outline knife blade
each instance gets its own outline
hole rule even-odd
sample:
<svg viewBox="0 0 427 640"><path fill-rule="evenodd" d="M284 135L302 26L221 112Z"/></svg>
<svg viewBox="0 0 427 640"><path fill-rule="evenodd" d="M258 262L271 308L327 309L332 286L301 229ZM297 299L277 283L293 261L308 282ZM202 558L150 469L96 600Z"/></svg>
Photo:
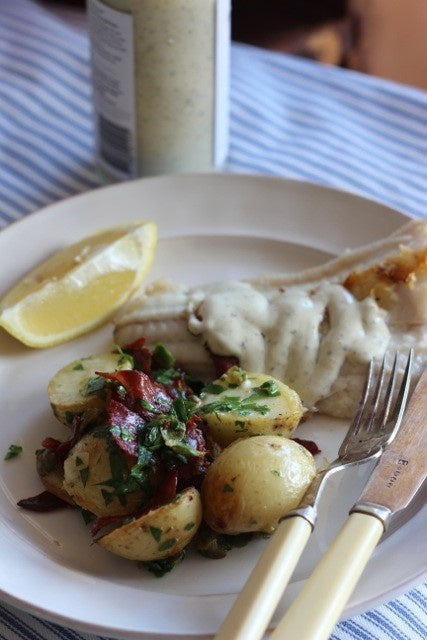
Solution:
<svg viewBox="0 0 427 640"><path fill-rule="evenodd" d="M352 508L350 513L366 513L379 517L386 530L392 518L407 508L421 487L427 476L427 374L427 368L423 373L411 397L397 436L384 452L369 479L358 501Z"/></svg>

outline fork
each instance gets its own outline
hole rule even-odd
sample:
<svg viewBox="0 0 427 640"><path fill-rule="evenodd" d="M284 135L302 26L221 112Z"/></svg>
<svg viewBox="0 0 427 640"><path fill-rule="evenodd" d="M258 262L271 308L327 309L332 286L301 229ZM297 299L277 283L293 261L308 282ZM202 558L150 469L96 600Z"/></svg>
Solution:
<svg viewBox="0 0 427 640"><path fill-rule="evenodd" d="M377 375L375 360L370 362L361 398L354 417L339 449L338 456L325 470L319 472L304 496L298 508L289 512L283 517L217 634L214 640L259 640L263 635L311 534L316 522L320 498L331 475L346 468L379 458L385 448L395 437L403 415L409 392L413 354L410 349L399 389L396 389L398 370L398 352L395 357L389 374L386 367L387 353L383 359Z"/></svg>

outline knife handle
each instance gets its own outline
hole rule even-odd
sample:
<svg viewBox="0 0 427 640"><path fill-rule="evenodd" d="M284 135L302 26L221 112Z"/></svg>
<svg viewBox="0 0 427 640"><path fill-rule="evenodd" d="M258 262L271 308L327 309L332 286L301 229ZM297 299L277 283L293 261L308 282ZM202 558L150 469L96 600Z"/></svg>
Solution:
<svg viewBox="0 0 427 640"><path fill-rule="evenodd" d="M379 519L370 515L359 513L352 513L314 570L272 634L269 640L326 640L329 636L368 561L384 531L383 525Z"/></svg>
<svg viewBox="0 0 427 640"><path fill-rule="evenodd" d="M312 528L308 521L297 515L283 520L278 526L248 579L243 589L235 601L227 617L215 637L216 640L258 640L262 638L279 601L310 536Z"/></svg>

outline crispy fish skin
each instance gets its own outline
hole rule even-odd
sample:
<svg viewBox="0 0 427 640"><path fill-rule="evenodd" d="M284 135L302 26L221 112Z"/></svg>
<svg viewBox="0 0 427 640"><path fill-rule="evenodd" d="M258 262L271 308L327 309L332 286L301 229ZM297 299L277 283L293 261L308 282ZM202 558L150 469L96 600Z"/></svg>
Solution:
<svg viewBox="0 0 427 640"><path fill-rule="evenodd" d="M295 273L260 277L247 282L255 289L268 297L295 287L313 290L323 282L340 283L358 300L372 299L385 310L387 326L390 332L389 350L405 351L412 346L416 351L415 366L421 371L427 362L427 221L417 220L408 223L386 238L355 250L348 251L320 266ZM175 356L179 365L190 372L209 380L215 376L211 355L203 342L202 336L195 336L188 330L189 302L195 291L182 286L162 281L150 286L116 318L114 337L117 344L125 345L138 337L144 336L149 346L159 342L164 343ZM366 370L366 363L345 360L341 369L327 396L318 401L315 408L320 412L339 417L351 417L357 403ZM197 287L199 292L210 288Z"/></svg>

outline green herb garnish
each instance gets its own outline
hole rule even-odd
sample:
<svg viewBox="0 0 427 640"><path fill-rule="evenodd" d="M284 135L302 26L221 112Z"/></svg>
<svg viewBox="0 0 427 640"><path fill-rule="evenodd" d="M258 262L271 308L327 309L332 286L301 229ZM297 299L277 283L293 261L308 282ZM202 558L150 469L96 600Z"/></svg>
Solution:
<svg viewBox="0 0 427 640"><path fill-rule="evenodd" d="M277 383L272 379L265 381L263 384L256 388L256 390L270 397L276 397L280 395L280 392Z"/></svg>
<svg viewBox="0 0 427 640"><path fill-rule="evenodd" d="M275 397L281 394L274 380L268 380L259 387L255 387L250 395L245 398L237 396L225 395L217 400L202 405L197 408L197 412L201 414L212 413L225 413L234 412L244 416L254 413L259 413L264 415L271 410L266 404L258 404L257 400L268 397Z"/></svg>
<svg viewBox="0 0 427 640"><path fill-rule="evenodd" d="M162 531L160 528L152 526L150 526L150 532L153 537L156 541L156 542L160 542Z"/></svg>
<svg viewBox="0 0 427 640"><path fill-rule="evenodd" d="M103 390L106 385L106 380L100 376L94 376L96 377L89 378L81 391L82 396L87 396L96 394Z"/></svg>
<svg viewBox="0 0 427 640"><path fill-rule="evenodd" d="M226 387L223 386L214 382L208 384L202 389L202 393L209 393L214 395L218 395L225 391Z"/></svg>
<svg viewBox="0 0 427 640"><path fill-rule="evenodd" d="M85 524L89 524L94 521L97 517L97 516L90 511L82 508L81 511L82 516L85 523Z"/></svg>
<svg viewBox="0 0 427 640"><path fill-rule="evenodd" d="M85 467L79 471L80 478L82 483L84 487L86 486L89 475L89 467Z"/></svg>
<svg viewBox="0 0 427 640"><path fill-rule="evenodd" d="M101 489L101 494L103 498L105 506L107 506L112 502L113 498L113 493L110 491L105 490L107 489Z"/></svg>
<svg viewBox="0 0 427 640"><path fill-rule="evenodd" d="M160 552L165 551L172 548L175 544L176 543L176 539L172 538L170 538L166 540L158 546L158 551Z"/></svg>
<svg viewBox="0 0 427 640"><path fill-rule="evenodd" d="M112 425L110 430L113 435L118 437L124 442L132 442L134 438L134 435L125 427L124 426Z"/></svg>
<svg viewBox="0 0 427 640"><path fill-rule="evenodd" d="M198 532L197 549L202 556L213 559L217 559L224 558L233 547L243 547L256 535L252 533L246 533L234 535L219 534L213 531L206 525L202 525Z"/></svg>
<svg viewBox="0 0 427 640"><path fill-rule="evenodd" d="M19 445L13 444L11 445L10 445L6 454L4 458L5 460L9 460L14 458L18 456L22 453L23 449L23 447Z"/></svg>
<svg viewBox="0 0 427 640"><path fill-rule="evenodd" d="M135 366L135 361L133 356L129 353L122 349L120 346L116 345L116 349L120 356L120 357L117 362L118 366L122 366L127 363L131 364L130 365L133 370Z"/></svg>
<svg viewBox="0 0 427 640"><path fill-rule="evenodd" d="M174 358L169 350L162 344L158 343L154 348L152 358L153 362L153 366L157 369L162 369L166 370L172 368L174 364Z"/></svg>
<svg viewBox="0 0 427 640"><path fill-rule="evenodd" d="M244 416L253 413L259 413L264 415L270 411L269 407L263 404L259 404L255 401L262 397L266 396L263 394L259 394L255 391L251 395L243 399L238 396L225 396L221 399L202 405L197 408L197 412L201 414L214 413L225 413L234 412Z"/></svg>
<svg viewBox="0 0 427 640"><path fill-rule="evenodd" d="M157 577L161 577L172 570L178 562L182 561L185 555L185 550L180 553L180 554L172 556L167 557L159 560L148 562L140 563L140 565L144 567L153 574Z"/></svg>

